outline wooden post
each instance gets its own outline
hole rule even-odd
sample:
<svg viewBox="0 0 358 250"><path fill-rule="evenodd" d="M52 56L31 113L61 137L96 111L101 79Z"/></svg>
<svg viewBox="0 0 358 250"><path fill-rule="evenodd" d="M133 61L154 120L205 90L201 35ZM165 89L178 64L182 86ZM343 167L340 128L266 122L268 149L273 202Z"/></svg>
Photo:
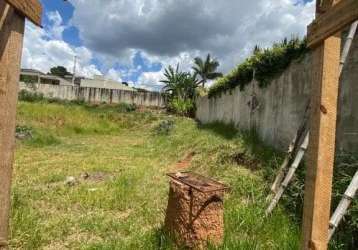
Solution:
<svg viewBox="0 0 358 250"><path fill-rule="evenodd" d="M0 13L4 13L5 17L3 26L0 33L0 119L0 203L0 242L4 245L0 247L7 248L9 216L10 204L10 194L12 170L15 139L15 124L16 108L18 89L18 85L23 38L25 18L17 14L12 7L9 11L3 11L8 5L2 1L0 8Z"/></svg>
<svg viewBox="0 0 358 250"><path fill-rule="evenodd" d="M20 72L21 54L22 52L25 18L26 17L36 24L41 25L42 6L38 0L0 0L0 249L8 249L9 225L10 197L11 186L12 168L14 156L15 140L16 112L16 107L18 92L18 85Z"/></svg>
<svg viewBox="0 0 358 250"><path fill-rule="evenodd" d="M341 38L339 33L326 39L315 47L313 51L313 60L312 71L313 75L311 101L310 144L308 150L308 157L305 189L303 223L303 233L301 249L323 250L327 249L328 243L328 233L330 213L332 184L335 149L336 127L338 94L339 80L339 69ZM317 8L317 17L322 13L322 8ZM326 7L326 2L335 2L333 1L324 1L321 6Z"/></svg>

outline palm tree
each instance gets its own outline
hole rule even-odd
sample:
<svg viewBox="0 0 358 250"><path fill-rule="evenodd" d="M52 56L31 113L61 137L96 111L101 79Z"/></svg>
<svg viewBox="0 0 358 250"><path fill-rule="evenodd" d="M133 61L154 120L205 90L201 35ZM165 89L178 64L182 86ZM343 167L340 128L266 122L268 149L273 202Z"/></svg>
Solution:
<svg viewBox="0 0 358 250"><path fill-rule="evenodd" d="M205 62L199 57L195 58L194 61L195 65L193 68L194 72L201 77L201 81L200 82L204 88L208 80L213 80L219 77L222 77L223 75L222 73L216 72L216 71L220 64L217 60L211 58L210 54L208 54L206 59Z"/></svg>
<svg viewBox="0 0 358 250"><path fill-rule="evenodd" d="M198 80L196 78L196 74L193 75L187 72L183 72L179 71L179 63L175 69L171 66L165 69L164 74L165 80L163 80L159 81L165 84L165 85L163 89L165 93L172 97L177 97L185 100L186 99L191 99L195 97L195 91L196 87L200 84Z"/></svg>
<svg viewBox="0 0 358 250"><path fill-rule="evenodd" d="M171 66L165 69L164 74L165 80L164 80L159 81L165 84L165 85L163 89L165 93L172 95L176 92L177 86L176 86L180 76L179 67L179 63L175 69Z"/></svg>

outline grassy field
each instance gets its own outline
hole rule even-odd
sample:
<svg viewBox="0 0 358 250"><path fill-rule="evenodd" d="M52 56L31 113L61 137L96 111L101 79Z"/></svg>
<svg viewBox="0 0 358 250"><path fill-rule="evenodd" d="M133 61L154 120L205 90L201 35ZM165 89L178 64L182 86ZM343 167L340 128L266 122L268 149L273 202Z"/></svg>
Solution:
<svg viewBox="0 0 358 250"><path fill-rule="evenodd" d="M189 169L215 178L231 186L231 192L225 196L225 243L218 249L298 249L299 227L286 215L282 209L278 209L271 218L265 219L264 212L268 190L268 183L266 179L271 169L278 165L279 159L272 151L257 146L252 138L239 133L231 127L217 124L202 126L190 119L171 116L160 112L144 111L129 112L123 105L90 107L82 105L19 102L17 123L21 127L32 131L32 138L17 142L12 199L13 197L11 228L12 238L11 243L12 249L170 249L174 248L161 229L167 203L168 181L165 172L176 170L176 163L191 153L195 153ZM158 131L157 126L164 120L174 121L174 128L167 133ZM72 186L64 184L68 176L76 177L76 183Z"/></svg>

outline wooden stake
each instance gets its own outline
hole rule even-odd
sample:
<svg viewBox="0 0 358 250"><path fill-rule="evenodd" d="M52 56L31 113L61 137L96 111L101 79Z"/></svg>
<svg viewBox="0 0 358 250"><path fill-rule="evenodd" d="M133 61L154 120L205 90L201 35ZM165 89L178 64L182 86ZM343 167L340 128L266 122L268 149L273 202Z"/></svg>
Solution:
<svg viewBox="0 0 358 250"><path fill-rule="evenodd" d="M339 204L331 218L330 223L329 236L329 240L332 237L336 229L340 223L342 219L346 213L351 203L355 196L358 189L358 171L357 171L354 176L349 186L345 192L342 199Z"/></svg>
<svg viewBox="0 0 358 250"><path fill-rule="evenodd" d="M340 50L341 39L339 34L325 40L322 45L314 49L313 54L313 63L312 67L313 79L312 85L311 108L310 143L308 150L308 160L305 187L305 192L303 222L303 226L302 249L314 249L323 250L327 249L328 239L328 224L330 216L331 194L333 170L335 150L336 126L338 94Z"/></svg>
<svg viewBox="0 0 358 250"><path fill-rule="evenodd" d="M22 48L25 18L16 13L11 7L4 20L4 24L0 31L0 249L7 249L7 242L9 234L8 226L9 224L10 194L12 169L15 141L15 129L16 107L18 91L18 83L20 71L20 64ZM0 17L5 11L7 4L2 1L0 5Z"/></svg>

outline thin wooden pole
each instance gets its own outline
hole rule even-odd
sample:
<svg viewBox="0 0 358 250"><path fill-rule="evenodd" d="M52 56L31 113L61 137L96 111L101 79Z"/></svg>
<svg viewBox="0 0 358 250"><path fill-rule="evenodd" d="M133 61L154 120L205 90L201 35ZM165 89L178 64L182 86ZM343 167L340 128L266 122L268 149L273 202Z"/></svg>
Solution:
<svg viewBox="0 0 358 250"><path fill-rule="evenodd" d="M0 31L0 249L8 249L7 245L9 233L10 190L11 186L12 168L15 142L16 107L18 91L18 83L20 71L20 64L24 32L25 18L19 15L11 7L6 16L3 26ZM3 1L0 5L0 17L7 5Z"/></svg>
<svg viewBox="0 0 358 250"><path fill-rule="evenodd" d="M355 196L358 189L358 171L357 171L354 176L349 186L345 192L341 201L340 202L331 218L330 222L329 235L329 239L331 239L342 219L346 213L351 203Z"/></svg>
<svg viewBox="0 0 358 250"><path fill-rule="evenodd" d="M356 33L358 24L358 20L357 19L350 27L350 29L348 34L347 39L344 46L341 58L339 71L341 76L341 74L343 70L344 64L345 66L346 59L349 53L352 43Z"/></svg>
<svg viewBox="0 0 358 250"><path fill-rule="evenodd" d="M277 205L287 187L291 181L304 156L305 153L309 142L309 134L308 132L305 136L303 143L300 146L300 148L291 166L290 167L288 172L280 186L266 211L266 215L269 215Z"/></svg>
<svg viewBox="0 0 358 250"><path fill-rule="evenodd" d="M4 23L8 15L10 9L10 5L6 4L5 3L5 6L3 2L4 7L2 8L4 8L0 16L0 30L2 30Z"/></svg>
<svg viewBox="0 0 358 250"><path fill-rule="evenodd" d="M309 128L308 127L310 105L308 104L305 110L303 121L296 133L295 137L289 146L288 152L284 160L284 161L280 167L277 175L271 187L271 191L275 194L276 194L283 180L284 179L288 169L295 157L295 156L300 149L300 147L305 138L306 135Z"/></svg>

